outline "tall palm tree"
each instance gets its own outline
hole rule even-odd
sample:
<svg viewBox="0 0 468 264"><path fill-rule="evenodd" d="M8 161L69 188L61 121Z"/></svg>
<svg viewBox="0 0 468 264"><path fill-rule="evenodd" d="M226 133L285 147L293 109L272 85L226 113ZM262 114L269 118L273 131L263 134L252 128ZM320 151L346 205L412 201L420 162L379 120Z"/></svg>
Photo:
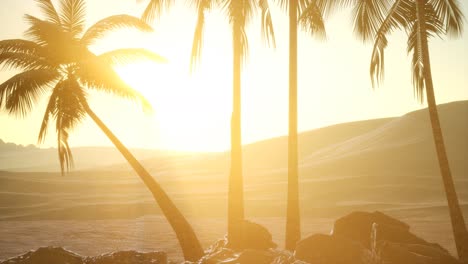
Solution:
<svg viewBox="0 0 468 264"><path fill-rule="evenodd" d="M193 2L196 7L198 16L193 41L191 59L191 69L199 62L201 56L205 18L205 12L207 12L216 6L220 6L226 11L226 15L232 28L233 60L233 109L231 119L231 163L228 187L228 230L229 246L233 248L237 248L241 247L241 225L244 218L244 199L243 190L242 157L241 122L241 76L242 64L248 52L248 42L245 30L246 26L252 18L256 7L261 8L262 18L262 32L265 41L274 46L274 34L271 16L267 0L250 1L228 0L194 0ZM143 20L150 21L159 15L162 9L171 5L173 1L167 0L151 0L147 6L142 16Z"/></svg>
<svg viewBox="0 0 468 264"><path fill-rule="evenodd" d="M384 51L388 44L387 35L396 29L404 29L408 35L408 52L412 54L412 76L415 93L418 99L423 102L425 92L440 171L442 177L449 209L454 237L458 255L462 261L468 262L468 233L462 212L460 208L447 156L435 98L430 61L428 39L434 35L441 36L448 34L456 37L461 35L463 26L463 16L457 0L378 0L372 1L356 0L352 1L346 0L317 0L321 9L328 12L339 7L353 6L355 17L355 32L364 40L375 38L371 59L370 71L373 87L379 84L383 77L384 69Z"/></svg>
<svg viewBox="0 0 468 264"><path fill-rule="evenodd" d="M144 31L152 31L151 27L138 18L126 15L117 15L102 19L85 31L85 0L61 0L59 13L50 0L35 0L47 19L43 20L30 15L24 16L30 26L26 33L27 39L12 39L0 41L0 64L23 71L0 84L0 109L4 109L11 114L23 116L29 113L42 95L50 93L49 99L39 133L39 142L44 140L50 119L55 119L57 135L58 153L62 174L73 166L73 158L68 142L68 135L87 115L92 119L113 143L147 186L178 237L185 259L195 261L203 255L203 250L190 225L165 192L149 173L91 109L87 101L87 90L93 89L110 93L132 100L140 104L146 109L151 109L147 100L140 94L124 83L111 67L117 63L123 63L138 59L163 60L160 56L144 49L118 49L95 56L87 47L111 31L123 27L131 27Z"/></svg>
<svg viewBox="0 0 468 264"><path fill-rule="evenodd" d="M288 142L288 184L287 199L286 222L285 248L289 250L294 250L296 243L301 239L300 215L299 192L298 155L297 126L297 100L298 96L297 87L297 60L298 56L297 49L298 24L300 24L313 35L321 38L325 38L325 28L323 18L314 1L302 0L288 0L290 1L281 0L279 5L288 10L289 24L289 111Z"/></svg>

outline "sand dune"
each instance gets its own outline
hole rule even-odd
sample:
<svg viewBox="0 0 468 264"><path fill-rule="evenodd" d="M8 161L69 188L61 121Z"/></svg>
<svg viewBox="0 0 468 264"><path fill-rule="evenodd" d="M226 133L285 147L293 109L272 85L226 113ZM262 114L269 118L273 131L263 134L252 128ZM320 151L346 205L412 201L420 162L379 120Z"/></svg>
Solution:
<svg viewBox="0 0 468 264"><path fill-rule="evenodd" d="M420 110L395 118L361 121L336 125L302 133L299 138L301 208L304 219L304 233L328 231L334 219L355 210L380 210L415 225L414 229L423 237L442 244L453 251L447 207L437 163L427 111ZM159 217L160 211L147 189L113 148L77 148L73 150L78 169L66 176L59 175L55 149L8 147L2 142L0 148L0 202L0 259L37 246L64 243L84 254L93 254L109 251L107 232L127 238L127 234L119 229L139 230L143 222L146 229L149 222L158 224L164 220L146 221L147 217ZM166 190L184 213L194 222L204 244L208 244L225 233L225 224L222 220L226 215L227 178L229 166L229 153L172 153L149 150L135 150L139 158ZM280 245L283 238L287 166L287 137L279 137L244 146L246 216L258 220L270 228L276 240ZM468 216L468 100L439 106L439 110L451 166L464 213ZM149 232L155 236L139 238L132 235L127 242L116 242L115 249L163 249L174 248L176 243L173 237L155 238L159 234L172 233L166 223ZM80 240L78 244L64 240L70 232ZM104 223L110 226L108 231L98 229ZM170 249L174 257L181 252ZM108 157L105 161L95 157Z"/></svg>

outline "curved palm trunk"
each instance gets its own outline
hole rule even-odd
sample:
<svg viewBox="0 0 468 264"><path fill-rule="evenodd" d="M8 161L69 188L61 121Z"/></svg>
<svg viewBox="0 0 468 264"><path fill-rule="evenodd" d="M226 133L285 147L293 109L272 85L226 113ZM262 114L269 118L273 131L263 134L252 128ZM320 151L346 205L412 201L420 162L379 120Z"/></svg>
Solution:
<svg viewBox="0 0 468 264"><path fill-rule="evenodd" d="M154 179L112 132L109 129L96 115L87 104L85 107L87 113L112 142L140 177L151 192L156 201L175 232L181 247L185 260L193 261L197 261L203 256L204 252L198 239L194 231L188 222L158 183Z"/></svg>
<svg viewBox="0 0 468 264"><path fill-rule="evenodd" d="M428 107L434 140L441 174L444 186L450 214L454 237L459 258L463 262L468 262L468 234L462 212L459 205L458 199L451 172L446 151L441 127L438 114L433 85L429 54L428 41L425 33L424 9L420 7L424 6L425 0L418 0L416 5L419 25L419 33L421 41L421 46L424 69L424 76Z"/></svg>
<svg viewBox="0 0 468 264"><path fill-rule="evenodd" d="M297 122L297 4L297 0L290 0L289 3L289 125L288 148L288 182L287 205L286 227L285 246L287 250L294 250L297 242L300 240L300 220L299 201L298 178Z"/></svg>
<svg viewBox="0 0 468 264"><path fill-rule="evenodd" d="M239 39L240 39L239 26L236 22L234 22L233 29L233 110L231 120L231 165L228 185L228 230L229 246L233 248L239 248L241 245L241 239L242 233L241 226L244 219L244 209L243 186L242 163L241 123L241 53Z"/></svg>

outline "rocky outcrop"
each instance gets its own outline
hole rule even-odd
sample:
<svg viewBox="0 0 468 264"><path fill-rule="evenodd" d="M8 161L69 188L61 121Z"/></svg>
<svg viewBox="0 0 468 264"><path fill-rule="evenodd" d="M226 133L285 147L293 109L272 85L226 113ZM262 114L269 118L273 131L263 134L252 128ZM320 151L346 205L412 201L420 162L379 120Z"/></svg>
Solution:
<svg viewBox="0 0 468 264"><path fill-rule="evenodd" d="M344 237L334 235L314 234L298 242L294 255L296 259L312 263L322 264L329 263L352 264L365 264L372 263L372 254L370 250L364 247L361 243L353 241Z"/></svg>
<svg viewBox="0 0 468 264"><path fill-rule="evenodd" d="M120 252L115 252L94 257L86 257L83 264L144 264L148 263L157 264L167 264L167 258L166 253L162 252L148 252L126 251L118 251Z"/></svg>
<svg viewBox="0 0 468 264"><path fill-rule="evenodd" d="M31 251L19 256L8 259L0 263L1 264L167 264L167 257L165 252L151 252L145 253L134 251L122 251L100 255L101 256L89 257L84 257L75 253L59 247L43 247L33 251Z"/></svg>
<svg viewBox="0 0 468 264"><path fill-rule="evenodd" d="M241 245L243 249L266 250L272 248L276 248L277 245L273 242L271 233L267 229L261 225L244 219L242 226L242 240Z"/></svg>
<svg viewBox="0 0 468 264"><path fill-rule="evenodd" d="M183 264L337 264L462 264L458 260L449 254L447 250L436 244L430 243L410 232L409 226L398 220L379 212L355 212L336 220L332 235L315 234L299 241L294 252L277 249L270 233L264 226L248 221L244 221L242 229L242 249L234 250L228 247L228 240L225 238L218 241L205 251L205 256L196 263L187 261ZM44 247L4 261L0 264L169 264L165 252L153 252L121 251L93 257L84 257L59 247Z"/></svg>
<svg viewBox="0 0 468 264"><path fill-rule="evenodd" d="M60 264L64 263L71 264L84 264L82 256L70 251L64 249L60 247L43 247L34 251L30 251L22 255L5 260L0 264L48 264L55 263Z"/></svg>

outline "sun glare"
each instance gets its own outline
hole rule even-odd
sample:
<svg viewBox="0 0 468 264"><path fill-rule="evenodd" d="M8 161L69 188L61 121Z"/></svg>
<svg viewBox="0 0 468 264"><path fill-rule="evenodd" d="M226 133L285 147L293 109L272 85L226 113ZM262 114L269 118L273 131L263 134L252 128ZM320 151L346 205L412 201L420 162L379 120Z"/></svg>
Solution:
<svg viewBox="0 0 468 264"><path fill-rule="evenodd" d="M231 96L229 87L230 77L226 75L225 70L219 68L219 63L205 64L200 70L190 75L188 64L181 61L168 58L169 62L165 64L158 64L151 62L139 62L120 67L116 69L122 79L144 95L152 103L154 110L154 120L159 128L158 135L159 147L166 149L184 151L220 151L229 148L229 124L231 109Z"/></svg>

